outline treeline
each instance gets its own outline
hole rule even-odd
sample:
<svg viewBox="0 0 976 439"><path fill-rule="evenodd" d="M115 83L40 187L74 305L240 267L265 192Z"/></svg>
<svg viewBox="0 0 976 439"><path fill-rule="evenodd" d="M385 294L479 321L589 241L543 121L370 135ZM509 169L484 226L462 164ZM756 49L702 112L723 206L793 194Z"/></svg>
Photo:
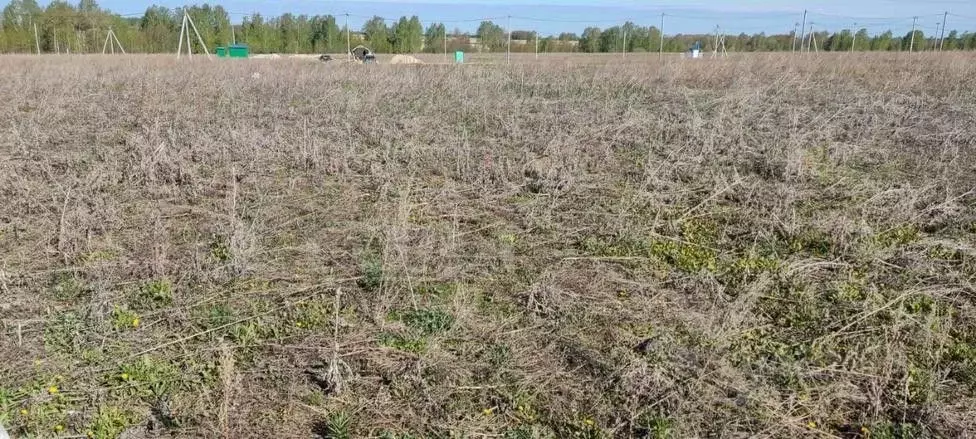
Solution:
<svg viewBox="0 0 976 439"><path fill-rule="evenodd" d="M266 18L259 14L244 17L239 24L233 25L228 12L223 7L204 4L187 9L208 48L237 42L248 44L254 53L343 53L348 45L365 44L378 53L440 52L457 50L498 52L508 50L509 36L503 26L486 20L471 34L455 29L449 32L444 23L430 23L425 27L418 17L402 17L392 22L375 16L358 29L347 30L344 25L345 16L285 14ZM0 52L101 53L108 30L112 29L128 52L162 53L175 52L184 11L151 5L139 16L122 16L100 8L95 0L81 0L76 4L55 0L43 8L34 0L11 0L3 9L0 25ZM864 28L854 33L849 30L834 33L820 31L804 40L793 34L725 35L725 50L736 52L755 51L788 51L800 46L826 51L866 51L906 51L913 44L918 51L936 48L939 38L916 30L912 44L912 33L896 36L890 31L872 35ZM660 29L653 26L646 27L627 22L622 25L607 28L587 27L581 35L570 33L542 36L532 31L516 30L511 31L512 50L519 52L566 52L657 52L662 46ZM680 53L699 41L706 52L715 49L715 35L664 35L663 51ZM976 50L976 33L953 31L947 33L943 43L944 50ZM195 37L192 42L196 51L202 51Z"/></svg>

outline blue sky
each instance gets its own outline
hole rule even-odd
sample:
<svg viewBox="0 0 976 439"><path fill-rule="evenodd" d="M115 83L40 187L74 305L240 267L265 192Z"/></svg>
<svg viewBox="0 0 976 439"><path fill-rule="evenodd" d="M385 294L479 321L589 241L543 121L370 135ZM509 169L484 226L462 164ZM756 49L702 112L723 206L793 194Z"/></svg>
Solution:
<svg viewBox="0 0 976 439"><path fill-rule="evenodd" d="M257 0L211 0L210 4L220 4L233 14L232 18L236 23L246 14L257 12L267 15L279 15L285 12L301 14L351 14L350 25L357 29L370 16L377 15L394 19L402 15L418 15L425 24L434 21L446 23L450 29L474 30L482 17L501 17L494 21L505 27L506 16L512 16L513 29L535 30L545 34L564 32L581 33L585 26L611 27L629 20L642 25L660 25L661 13L665 13L665 33L712 33L718 24L726 33L747 32L786 33L792 31L794 24L801 21L804 8L809 8L808 23L813 23L814 28L836 30L850 27L855 23L875 34L889 29L897 33L907 33L912 27L912 17L918 16L918 27L927 34L933 34L942 21L944 11L949 11L947 29L976 29L976 0L819 0L813 3L794 0L690 0L663 2L628 0L606 1L558 0L533 0L529 2L474 0L381 0L359 1L297 0L261 1ZM144 3L127 0L103 0L98 4L117 13L140 13L151 2L175 8L189 2L166 0L148 0Z"/></svg>

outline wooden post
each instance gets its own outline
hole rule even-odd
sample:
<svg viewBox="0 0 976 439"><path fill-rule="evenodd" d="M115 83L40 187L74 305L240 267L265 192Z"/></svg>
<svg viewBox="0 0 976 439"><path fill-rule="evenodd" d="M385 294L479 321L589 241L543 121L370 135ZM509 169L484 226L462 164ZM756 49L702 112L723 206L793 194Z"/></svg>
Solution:
<svg viewBox="0 0 976 439"><path fill-rule="evenodd" d="M665 19L665 15L663 12L661 15L660 41L659 50L659 59L663 61L664 32Z"/></svg>
<svg viewBox="0 0 976 439"><path fill-rule="evenodd" d="M110 30L113 38L115 42L118 46L123 55L127 54L126 53L123 46L114 32L114 30Z"/></svg>
<svg viewBox="0 0 976 439"><path fill-rule="evenodd" d="M35 36L35 41L37 53L39 56L41 53L39 43L39 39L37 27L36 22L33 24Z"/></svg>
<svg viewBox="0 0 976 439"><path fill-rule="evenodd" d="M944 40L946 24L948 12L946 11L944 14L940 36L939 49L940 53L943 49L944 45Z"/></svg>
<svg viewBox="0 0 976 439"><path fill-rule="evenodd" d="M511 63L511 45L512 37L511 20L511 16L508 16L507 19L508 34L507 41L507 60L510 65Z"/></svg>
<svg viewBox="0 0 976 439"><path fill-rule="evenodd" d="M192 18L187 15L187 18L194 32L197 36L199 42L208 58L208 59L212 59L208 49L197 29L194 22L193 23ZM189 34L188 37L189 39Z"/></svg>
<svg viewBox="0 0 976 439"><path fill-rule="evenodd" d="M793 38L792 44L791 47L791 52L793 53L797 52L796 51L797 33L799 25L799 23L795 23L794 26L792 34Z"/></svg>
<svg viewBox="0 0 976 439"><path fill-rule="evenodd" d="M179 42L177 56L177 60L179 60L181 55L183 46L184 38L184 33L186 30L186 20L185 14L181 24L181 28L179 38Z"/></svg>
<svg viewBox="0 0 976 439"><path fill-rule="evenodd" d="M352 59L351 50L351 38L349 25L348 23L349 15L347 12L345 15L345 24L347 36L347 58L351 60Z"/></svg>
<svg viewBox="0 0 976 439"><path fill-rule="evenodd" d="M627 34L627 30L624 26L623 31L623 39L622 54L622 58L626 58L626 52Z"/></svg>
<svg viewBox="0 0 976 439"><path fill-rule="evenodd" d="M800 52L802 55L803 49L803 42L805 38L806 28L806 22L807 12L808 11L804 10L803 18L800 37Z"/></svg>
<svg viewBox="0 0 976 439"><path fill-rule="evenodd" d="M189 17L185 10L184 18L185 22L186 20L187 28L185 35L188 52L188 58L192 60L192 48L190 34L189 21Z"/></svg>
<svg viewBox="0 0 976 439"><path fill-rule="evenodd" d="M911 36L910 47L910 51L908 52L912 53L914 49L914 45L915 37L917 22L918 17L917 16L913 18L913 23Z"/></svg>

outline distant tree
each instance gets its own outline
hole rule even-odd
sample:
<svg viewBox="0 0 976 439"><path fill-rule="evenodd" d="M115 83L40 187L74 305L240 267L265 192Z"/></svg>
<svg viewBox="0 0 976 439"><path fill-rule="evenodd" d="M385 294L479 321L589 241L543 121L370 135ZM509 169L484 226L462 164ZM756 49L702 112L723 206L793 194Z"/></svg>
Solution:
<svg viewBox="0 0 976 439"><path fill-rule="evenodd" d="M830 35L824 43L823 49L826 51L849 51L853 40L853 35L850 30L844 30L840 32Z"/></svg>
<svg viewBox="0 0 976 439"><path fill-rule="evenodd" d="M587 27L584 31L580 43L583 51L589 53L595 53L600 51L601 37L602 31L596 27Z"/></svg>
<svg viewBox="0 0 976 439"><path fill-rule="evenodd" d="M871 50L878 51L886 51L894 49L893 42L893 36L891 30L883 33L872 38L870 45Z"/></svg>
<svg viewBox="0 0 976 439"><path fill-rule="evenodd" d="M520 30L512 30L512 40L525 40L527 41L534 40L536 33L532 31Z"/></svg>
<svg viewBox="0 0 976 439"><path fill-rule="evenodd" d="M600 36L600 52L619 52L622 50L623 38L623 34L622 29L618 26L614 26L603 31Z"/></svg>
<svg viewBox="0 0 976 439"><path fill-rule="evenodd" d="M146 50L150 52L155 53L171 50L174 43L178 37L177 19L168 8L153 5L148 8L141 19L139 26L145 38L145 42Z"/></svg>
<svg viewBox="0 0 976 439"><path fill-rule="evenodd" d="M421 51L423 43L423 28L418 17L414 16L411 18L401 17L398 22L394 24L390 30L390 43L395 53L412 53Z"/></svg>
<svg viewBox="0 0 976 439"><path fill-rule="evenodd" d="M74 33L77 13L71 5L65 1L55 0L48 4L42 14L41 23L41 40L42 50L51 52L58 51L68 51L70 38Z"/></svg>
<svg viewBox="0 0 976 439"><path fill-rule="evenodd" d="M388 28L384 19L378 16L375 16L363 25L362 30L365 36L366 41L370 46L372 50L379 53L390 52L392 48L390 44L390 33Z"/></svg>
<svg viewBox="0 0 976 439"><path fill-rule="evenodd" d="M447 37L445 24L440 23L433 23L427 27L424 37L424 52L438 53L444 50L446 39Z"/></svg>
<svg viewBox="0 0 976 439"><path fill-rule="evenodd" d="M870 36L866 28L862 28L855 34L855 38L854 45L856 51L865 51L870 50Z"/></svg>
<svg viewBox="0 0 976 439"><path fill-rule="evenodd" d="M478 28L477 35L481 44L490 51L501 51L506 47L507 41L507 36L504 29L490 21L482 21Z"/></svg>
<svg viewBox="0 0 976 439"><path fill-rule="evenodd" d="M332 53L345 52L345 41L344 34L339 27L335 17L331 15L321 16L316 15L312 17L309 24L311 29L310 37L311 49L314 52L328 52Z"/></svg>
<svg viewBox="0 0 976 439"><path fill-rule="evenodd" d="M914 30L914 40L913 38L913 34L910 30L902 39L902 45L901 49L907 51L913 46L915 51L923 51L925 44L925 40L923 31L919 30Z"/></svg>

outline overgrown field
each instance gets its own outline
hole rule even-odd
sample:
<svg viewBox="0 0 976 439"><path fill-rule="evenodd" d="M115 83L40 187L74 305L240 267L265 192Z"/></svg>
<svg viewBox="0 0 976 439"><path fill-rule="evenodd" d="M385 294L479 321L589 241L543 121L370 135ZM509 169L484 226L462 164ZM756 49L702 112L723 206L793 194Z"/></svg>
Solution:
<svg viewBox="0 0 976 439"><path fill-rule="evenodd" d="M0 65L0 422L19 437L571 438L802 437L887 438L976 437L976 57L902 54L866 57L760 56L694 62L645 56L597 63L572 61L458 66L366 66L276 60L177 63L168 57L4 57Z"/></svg>

